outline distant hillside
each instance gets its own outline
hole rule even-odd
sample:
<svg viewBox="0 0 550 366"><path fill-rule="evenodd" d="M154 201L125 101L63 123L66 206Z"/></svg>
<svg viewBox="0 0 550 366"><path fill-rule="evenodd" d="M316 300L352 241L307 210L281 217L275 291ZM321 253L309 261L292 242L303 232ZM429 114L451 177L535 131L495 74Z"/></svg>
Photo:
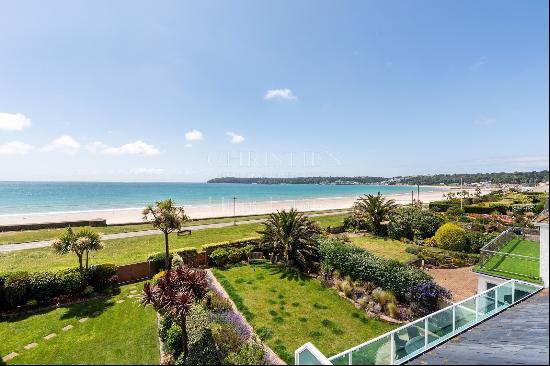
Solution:
<svg viewBox="0 0 550 366"><path fill-rule="evenodd" d="M354 177L307 177L285 178L270 178L266 177L258 178L247 178L227 177L211 179L207 183L230 183L253 184L382 184L395 185L399 184L406 185L436 185L443 184L450 185L460 183L461 178L465 184L479 183L486 182L494 184L512 184L535 185L541 182L545 182L549 181L549 170L535 172L518 172L508 173L504 172L494 173L454 174L422 175L416 176L400 176L391 178L362 176Z"/></svg>

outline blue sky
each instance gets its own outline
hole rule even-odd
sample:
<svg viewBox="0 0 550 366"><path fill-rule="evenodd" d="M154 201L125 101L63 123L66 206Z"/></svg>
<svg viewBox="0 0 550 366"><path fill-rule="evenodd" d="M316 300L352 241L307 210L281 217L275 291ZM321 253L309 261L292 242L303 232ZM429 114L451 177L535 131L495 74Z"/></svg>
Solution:
<svg viewBox="0 0 550 366"><path fill-rule="evenodd" d="M200 181L219 176L371 175L376 176L548 169L549 131L548 96L548 3L542 0L522 1L219 1L140 2L136 1L9 1L0 2L0 180Z"/></svg>

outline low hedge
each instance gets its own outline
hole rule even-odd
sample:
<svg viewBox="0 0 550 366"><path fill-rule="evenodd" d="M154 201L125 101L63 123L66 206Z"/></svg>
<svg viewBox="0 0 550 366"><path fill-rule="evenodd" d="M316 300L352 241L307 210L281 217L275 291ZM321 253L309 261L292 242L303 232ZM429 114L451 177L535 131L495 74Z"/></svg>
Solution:
<svg viewBox="0 0 550 366"><path fill-rule="evenodd" d="M255 247L257 246L260 239L259 237L248 237L250 238L239 239L241 240L230 241L215 243L206 244L202 246L202 250L209 254L215 250L222 248L243 247L247 245L252 245Z"/></svg>
<svg viewBox="0 0 550 366"><path fill-rule="evenodd" d="M450 208L459 206L459 204L453 202L443 201L434 201L429 203L429 209L436 212L447 212Z"/></svg>
<svg viewBox="0 0 550 366"><path fill-rule="evenodd" d="M164 252L160 252L152 254L146 259L151 262L152 268L155 274L162 271L166 270L165 265L165 259L166 253ZM170 263L172 262L173 258L173 253L169 253L169 259Z"/></svg>
<svg viewBox="0 0 550 366"><path fill-rule="evenodd" d="M421 283L432 281L431 277L421 270L415 267L405 265L397 261L384 259L374 255L363 249L354 246L336 239L329 238L321 240L319 249L321 258L324 263L338 271L344 276L349 276L354 280L359 280L372 283L378 287L391 292L401 301L405 301L405 296L410 288Z"/></svg>
<svg viewBox="0 0 550 366"><path fill-rule="evenodd" d="M242 262L247 260L249 253L253 251L255 247L249 244L245 246L240 248L220 248L213 251L208 257L209 264L213 265L217 267L223 267L229 264L233 264Z"/></svg>
<svg viewBox="0 0 550 366"><path fill-rule="evenodd" d="M490 203L484 205L482 204L466 205L463 207L465 213L489 214L496 213L505 215L510 209L511 211L511 206L506 204L498 203Z"/></svg>
<svg viewBox="0 0 550 366"><path fill-rule="evenodd" d="M109 264L91 266L82 276L78 269L68 269L55 272L13 272L0 275L0 308L7 309L27 304L30 301L35 301L39 304L44 304L48 303L55 297L66 295L76 295L81 294L82 290L88 285L99 291L103 290L113 285L115 279L117 266Z"/></svg>

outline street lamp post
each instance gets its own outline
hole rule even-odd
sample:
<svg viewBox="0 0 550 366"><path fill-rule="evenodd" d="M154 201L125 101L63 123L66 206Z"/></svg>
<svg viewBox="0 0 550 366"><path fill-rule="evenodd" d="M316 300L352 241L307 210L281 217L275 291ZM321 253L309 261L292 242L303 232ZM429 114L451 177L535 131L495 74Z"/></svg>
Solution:
<svg viewBox="0 0 550 366"><path fill-rule="evenodd" d="M234 225L236 225L236 198L234 195L233 199L234 203L233 207L233 211Z"/></svg>

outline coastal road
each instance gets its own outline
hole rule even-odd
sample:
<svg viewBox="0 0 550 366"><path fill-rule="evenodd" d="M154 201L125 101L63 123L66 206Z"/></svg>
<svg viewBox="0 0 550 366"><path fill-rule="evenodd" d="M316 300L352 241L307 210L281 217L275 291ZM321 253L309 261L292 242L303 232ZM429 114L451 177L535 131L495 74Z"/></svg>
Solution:
<svg viewBox="0 0 550 366"><path fill-rule="evenodd" d="M49 247L53 240L46 240L42 241L38 241L25 243L8 244L0 245L0 253L5 253L17 251ZM159 230L153 229L151 230L146 230L102 235L101 240L111 240L156 235L161 233ZM225 222L221 223L204 224L182 227L182 230L190 230L195 231L209 229L221 228L233 226L234 222ZM254 219L252 220L244 220L235 222L237 225L262 223L267 219ZM327 216L338 214L334 212L325 212L327 213L322 213L306 215L310 217Z"/></svg>

